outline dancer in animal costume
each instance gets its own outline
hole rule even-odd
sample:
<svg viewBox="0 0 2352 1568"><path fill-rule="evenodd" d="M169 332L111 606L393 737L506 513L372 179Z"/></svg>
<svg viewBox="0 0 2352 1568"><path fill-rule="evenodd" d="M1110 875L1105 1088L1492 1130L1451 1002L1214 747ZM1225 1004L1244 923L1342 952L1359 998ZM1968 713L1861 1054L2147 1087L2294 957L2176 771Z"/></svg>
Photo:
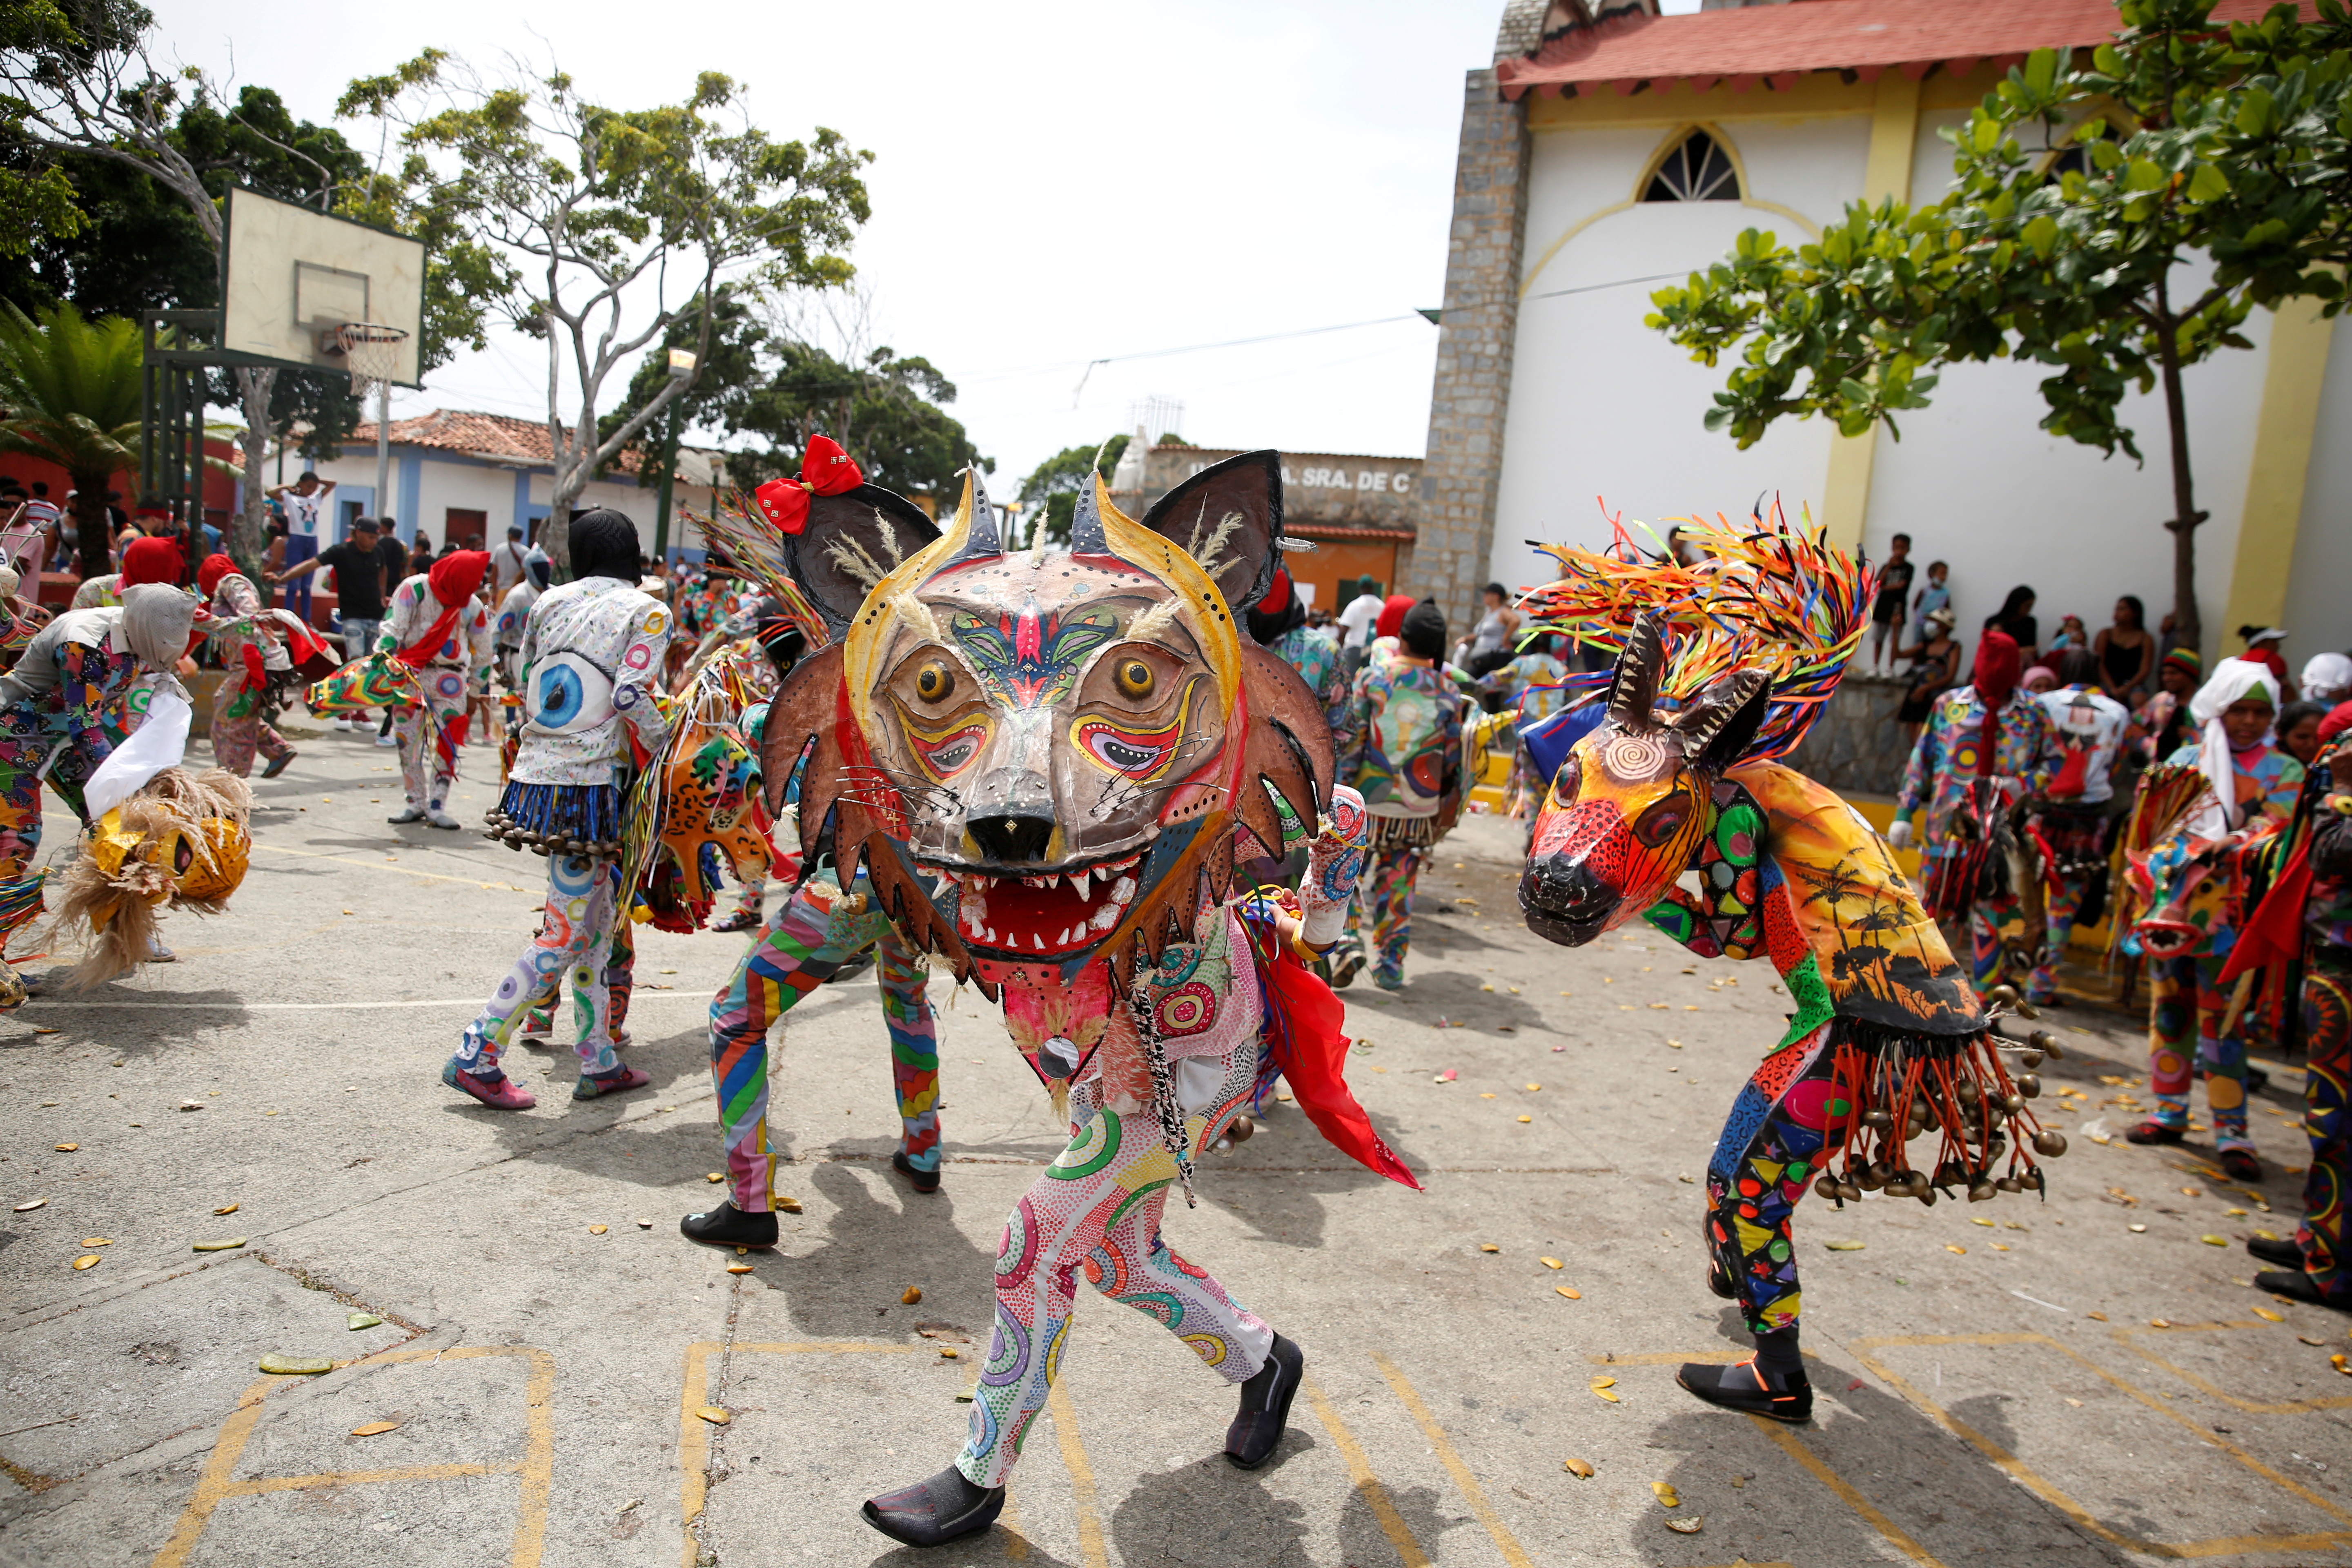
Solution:
<svg viewBox="0 0 2352 1568"><path fill-rule="evenodd" d="M1787 1421L1809 1419L1812 1397L1798 1352L1800 1292L1790 1219L1807 1187L1841 1201L1872 1189L1919 1199L2041 1188L2042 1174L2024 1148L2055 1156L2064 1141L2039 1131L2026 1106L2039 1081L2009 1075L1974 992L1885 844L1841 797L1776 761L1796 745L1835 687L1865 627L1872 577L1820 539L1776 521L1716 526L1684 521L1706 552L1695 565L1554 548L1563 576L1525 598L1531 626L1619 647L1601 723L1569 751L1538 818L1519 896L1531 931L1573 947L1640 916L1703 957L1769 957L1794 1005L1789 1026L1738 1096L1708 1164L1708 1286L1740 1305L1759 1352L1739 1365L1685 1364L1678 1380L1702 1401ZM1906 1142L1929 1128L1941 1133L1936 1159L1915 1168ZM1700 895L1675 886L1686 871L1698 873Z"/></svg>
<svg viewBox="0 0 2352 1568"><path fill-rule="evenodd" d="M620 1065L614 1053L609 1013L614 943L625 913L624 802L640 761L662 755L672 724L658 692L671 623L666 607L636 588L639 546L635 527L623 513L601 509L571 521L567 548L572 580L545 592L530 614L520 655L525 675L523 738L512 776L491 822L494 831L548 855L550 882L541 931L462 1037L442 1081L498 1110L530 1110L536 1099L504 1075L499 1058L523 1016L560 974L571 983L580 1070L572 1098L587 1100L650 1084L649 1074Z"/></svg>
<svg viewBox="0 0 2352 1568"><path fill-rule="evenodd" d="M457 772L457 753L466 738L467 710L474 699L487 694L495 655L488 611L476 595L490 561L487 552L460 552L436 560L428 572L406 578L396 589L379 649L413 669L420 681L420 701L399 710L394 721L406 800L404 811L386 819L395 825L423 821L434 827L455 831L462 825L444 809Z"/></svg>
<svg viewBox="0 0 2352 1568"><path fill-rule="evenodd" d="M89 990L168 952L159 941L162 907L203 914L223 913L250 863L250 790L240 776L219 767L196 773L174 764L158 769L142 780L132 794L93 821L79 851L58 874L58 902L49 928L57 943L79 942L88 950L80 963L53 986L63 993ZM104 772L93 779L93 795L105 788ZM136 748L118 751L117 763Z"/></svg>
<svg viewBox="0 0 2352 1568"><path fill-rule="evenodd" d="M1011 1217L996 1261L997 1321L961 1454L948 1469L865 1505L867 1521L907 1544L933 1545L986 1527L1064 1355L1079 1268L1105 1294L1152 1314L1241 1392L1225 1453L1254 1468L1276 1450L1304 1355L1160 1238L1161 1205L1256 1085L1264 1046L1316 1124L1369 1166L1410 1184L1345 1089L1338 1003L1305 963L1338 936L1361 858L1361 805L1332 791L1328 738L1314 692L1238 625L1272 580L1280 534L1279 459L1263 451L1212 466L1170 491L1139 524L1118 513L1099 483L1080 493L1067 550L1010 552L974 475L947 537L910 554L898 523L868 503L815 488L803 516L779 519L798 585L844 637L804 659L775 700L764 748L772 795L804 754L799 826L805 853L830 826L842 886L861 869L898 931L1003 999L1013 1041L1068 1110L1073 1141ZM1283 841L1276 793L1318 841L1297 900L1234 885L1236 823L1276 855Z"/></svg>
<svg viewBox="0 0 2352 1568"><path fill-rule="evenodd" d="M209 614L219 626L213 637L226 669L214 699L210 732L215 764L240 777L248 775L257 752L268 761L262 776L266 779L278 775L298 754L269 721L278 691L292 679L292 658L268 625L265 604L257 589L226 553L209 555L198 567L198 585L209 601Z"/></svg>
<svg viewBox="0 0 2352 1568"><path fill-rule="evenodd" d="M2046 708L2019 686L2020 649L2005 632L1993 628L1980 638L1971 681L1939 697L1906 764L1889 841L1896 849L1910 847L1916 828L1924 826L1921 850L1925 908L1937 919L1966 919L1971 941L1973 982L1981 994L2007 978L2040 996L2053 990L2055 954L2047 951L2038 863L2023 853L2021 806L2045 788L2063 761L2061 739ZM2002 933L2013 922L2023 925L2014 953Z"/></svg>
<svg viewBox="0 0 2352 1568"><path fill-rule="evenodd" d="M120 606L123 590L144 584L180 585L186 565L177 541L158 536L138 538L123 549L121 573L88 579L76 591L70 608ZM105 725L109 740L118 744L142 723L154 689L163 677L155 672L142 671L109 711Z"/></svg>
<svg viewBox="0 0 2352 1568"><path fill-rule="evenodd" d="M185 652L198 610L195 598L176 587L142 584L124 591L121 606L68 611L35 634L8 676L0 677L0 940L39 911L42 873L30 870L41 839L40 790L44 777L78 816L86 816L81 787L114 748L104 729L106 717L142 672L168 679ZM14 1005L24 994L13 973L0 966L0 1005Z"/></svg>

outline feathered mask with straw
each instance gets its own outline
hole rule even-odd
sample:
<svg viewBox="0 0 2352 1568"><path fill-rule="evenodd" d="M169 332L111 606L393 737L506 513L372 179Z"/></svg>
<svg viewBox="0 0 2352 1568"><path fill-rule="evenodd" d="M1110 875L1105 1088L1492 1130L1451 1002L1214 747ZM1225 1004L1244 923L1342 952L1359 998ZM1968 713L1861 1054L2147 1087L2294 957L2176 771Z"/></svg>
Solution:
<svg viewBox="0 0 2352 1568"><path fill-rule="evenodd" d="M1799 743L1836 686L1864 629L1874 575L1812 531L1791 528L1778 510L1743 525L1684 520L1681 530L1707 553L1691 566L1638 552L1621 526L1607 552L1544 546L1560 565L1560 579L1528 592L1521 601L1529 633L1559 633L1617 655L1607 676L1578 678L1584 688L1607 680L1606 719L1573 747L1553 779L1536 823L1520 898L1530 929L1554 941L1578 945L1650 908L1685 869L1714 819L1713 784L1734 767L1783 756Z"/></svg>

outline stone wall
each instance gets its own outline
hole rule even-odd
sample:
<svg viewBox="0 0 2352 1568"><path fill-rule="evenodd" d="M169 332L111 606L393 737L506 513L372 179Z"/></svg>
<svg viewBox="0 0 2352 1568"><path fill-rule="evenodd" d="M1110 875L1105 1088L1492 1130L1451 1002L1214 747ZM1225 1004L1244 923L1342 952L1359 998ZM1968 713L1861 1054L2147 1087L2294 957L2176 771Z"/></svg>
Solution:
<svg viewBox="0 0 2352 1568"><path fill-rule="evenodd" d="M1475 621L1479 590L1488 576L1505 422L1510 387L1524 237L1530 144L1522 105L1500 100L1491 68L1468 72L1425 460L1412 513L1418 536L1397 567L1403 592L1434 596L1457 632Z"/></svg>
<svg viewBox="0 0 2352 1568"><path fill-rule="evenodd" d="M1890 795L1898 793L1909 750L1903 726L1895 720L1907 683L1889 675L1846 674L1822 716L1785 763L1833 790Z"/></svg>

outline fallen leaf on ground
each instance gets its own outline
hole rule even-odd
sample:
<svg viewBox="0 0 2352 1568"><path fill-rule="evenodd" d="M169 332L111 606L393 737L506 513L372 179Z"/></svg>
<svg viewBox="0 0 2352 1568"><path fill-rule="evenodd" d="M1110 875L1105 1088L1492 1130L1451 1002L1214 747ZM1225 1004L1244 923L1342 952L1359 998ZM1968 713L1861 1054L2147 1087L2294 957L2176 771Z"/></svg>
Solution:
<svg viewBox="0 0 2352 1568"><path fill-rule="evenodd" d="M1621 1403L1620 1396L1612 1392L1617 1381L1614 1377L1603 1375L1593 1378L1590 1385L1591 1391L1599 1397L1611 1403Z"/></svg>
<svg viewBox="0 0 2352 1568"><path fill-rule="evenodd" d="M634 1510L641 1506L643 1499L633 1498L617 1509L616 1512L625 1514Z"/></svg>
<svg viewBox="0 0 2352 1568"><path fill-rule="evenodd" d="M2326 1342L2323 1340L2304 1335L2298 1335L2297 1338L2300 1342L2307 1346L2315 1347L2323 1346Z"/></svg>
<svg viewBox="0 0 2352 1568"><path fill-rule="evenodd" d="M217 1215L226 1215L238 1212L241 1205L233 1203L228 1205L217 1207L213 1212Z"/></svg>
<svg viewBox="0 0 2352 1568"><path fill-rule="evenodd" d="M1824 1244L1828 1250L1843 1252L1864 1250L1866 1244L1860 1240L1841 1239L1829 1241Z"/></svg>
<svg viewBox="0 0 2352 1568"><path fill-rule="evenodd" d="M247 1237L238 1237L194 1242L192 1250L198 1252L210 1252L239 1249L247 1245Z"/></svg>
<svg viewBox="0 0 2352 1568"><path fill-rule="evenodd" d="M952 1360L959 1359L960 1352L955 1347L949 1345L939 1345L938 1349L941 1359Z"/></svg>
<svg viewBox="0 0 2352 1568"><path fill-rule="evenodd" d="M2284 1315L2267 1309L2255 1308L2253 1311L2257 1317L2271 1322L2282 1322L2285 1321Z"/></svg>
<svg viewBox="0 0 2352 1568"><path fill-rule="evenodd" d="M324 1358L298 1358L271 1354L261 1357L257 1364L259 1372L274 1375L319 1375L333 1370L333 1361Z"/></svg>
<svg viewBox="0 0 2352 1568"><path fill-rule="evenodd" d="M2172 1327L2168 1320L2158 1318L2149 1319L2149 1326L2160 1330Z"/></svg>
<svg viewBox="0 0 2352 1568"><path fill-rule="evenodd" d="M48 1200L45 1197L16 1205L13 1212L21 1213L31 1212L46 1205Z"/></svg>
<svg viewBox="0 0 2352 1568"><path fill-rule="evenodd" d="M649 1218L639 1218L635 1222L639 1229L648 1229L652 1228L653 1221Z"/></svg>
<svg viewBox="0 0 2352 1568"><path fill-rule="evenodd" d="M347 1315L348 1331L356 1331L381 1325L385 1320L373 1313L357 1312Z"/></svg>
<svg viewBox="0 0 2352 1568"><path fill-rule="evenodd" d="M2269 1241L2276 1241L2280 1239L2273 1232L2266 1229L2259 1229L2252 1233L2258 1238Z"/></svg>
<svg viewBox="0 0 2352 1568"><path fill-rule="evenodd" d="M908 1286L902 1293L900 1300L902 1304L910 1305L919 1303L922 1299L923 1293L920 1288L916 1286Z"/></svg>
<svg viewBox="0 0 2352 1568"><path fill-rule="evenodd" d="M89 1237L83 1239L82 1245L88 1247L98 1247L112 1244L112 1238L99 1237Z"/></svg>
<svg viewBox="0 0 2352 1568"><path fill-rule="evenodd" d="M1538 1259L1545 1267L1556 1270L1562 1268L1564 1265L1562 1260L1548 1257Z"/></svg>
<svg viewBox="0 0 2352 1568"><path fill-rule="evenodd" d="M2070 1396L2065 1396L2065 1402L2071 1406L2078 1408L2082 1407L2083 1401Z"/></svg>
<svg viewBox="0 0 2352 1568"><path fill-rule="evenodd" d="M1971 1223L1986 1228L1994 1228L1996 1222L1990 1218L1979 1216L1971 1216Z"/></svg>
<svg viewBox="0 0 2352 1568"><path fill-rule="evenodd" d="M719 1426L727 1426L731 1420L731 1414L724 1408L711 1405L698 1407L696 1413L698 1417L710 1424Z"/></svg>
<svg viewBox="0 0 2352 1568"><path fill-rule="evenodd" d="M607 1234L608 1226L602 1224L589 1226L589 1233L593 1235L603 1235Z"/></svg>
<svg viewBox="0 0 2352 1568"><path fill-rule="evenodd" d="M2109 1321L2105 1313L2093 1311L2086 1314L2089 1319L2104 1322Z"/></svg>
<svg viewBox="0 0 2352 1568"><path fill-rule="evenodd" d="M1954 1244L1946 1244L1946 1250L1952 1253L1964 1256L1967 1251L1966 1247Z"/></svg>
<svg viewBox="0 0 2352 1568"><path fill-rule="evenodd" d="M2331 1364L2340 1373L2352 1373L2352 1363L2347 1363L2347 1358L2346 1354L2339 1352L2329 1357Z"/></svg>
<svg viewBox="0 0 2352 1568"><path fill-rule="evenodd" d="M1499 1247L1495 1244L1481 1244L1480 1248L1481 1253L1492 1254L1500 1252Z"/></svg>
<svg viewBox="0 0 2352 1568"><path fill-rule="evenodd" d="M380 1421L365 1424L352 1430L351 1436L362 1437L379 1435L397 1429L403 1424L396 1421Z"/></svg>
<svg viewBox="0 0 2352 1568"><path fill-rule="evenodd" d="M2144 1223L2133 1223L2126 1227L2129 1231L2136 1234L2145 1233L2147 1227Z"/></svg>
<svg viewBox="0 0 2352 1568"><path fill-rule="evenodd" d="M717 1184L725 1181L724 1172L712 1172L706 1174L706 1181L712 1184Z"/></svg>
<svg viewBox="0 0 2352 1568"><path fill-rule="evenodd" d="M1530 1115L1523 1114L1517 1116L1517 1121L1521 1123L1531 1123L1532 1119Z"/></svg>
<svg viewBox="0 0 2352 1568"><path fill-rule="evenodd" d="M1665 1522L1667 1530L1681 1534L1697 1534L1703 1530L1703 1520L1696 1517L1684 1519L1670 1520Z"/></svg>
<svg viewBox="0 0 2352 1568"><path fill-rule="evenodd" d="M100 1255L93 1254L77 1258L72 1266L76 1272L85 1270L99 1264L101 1260Z"/></svg>
<svg viewBox="0 0 2352 1568"><path fill-rule="evenodd" d="M56 1152L79 1152L79 1144L74 1142L66 1142L54 1145Z"/></svg>
<svg viewBox="0 0 2352 1568"><path fill-rule="evenodd" d="M182 1101L177 1108L180 1111L186 1112L200 1110L205 1108L204 1101L190 1100Z"/></svg>
<svg viewBox="0 0 2352 1568"><path fill-rule="evenodd" d="M1672 1484L1661 1481L1650 1482L1651 1489L1660 1503L1666 1508L1679 1507L1681 1500L1675 1489Z"/></svg>
<svg viewBox="0 0 2352 1568"><path fill-rule="evenodd" d="M778 1212L797 1215L803 1213L802 1202L794 1196L782 1196L775 1199L775 1206Z"/></svg>
<svg viewBox="0 0 2352 1568"><path fill-rule="evenodd" d="M2207 1234L2199 1237L2202 1242L2210 1246L2220 1247L2225 1247L2229 1245L2226 1237L2214 1234Z"/></svg>
<svg viewBox="0 0 2352 1568"><path fill-rule="evenodd" d="M1580 1291L1567 1286L1555 1287L1556 1292L1565 1298L1571 1300L1581 1300Z"/></svg>
<svg viewBox="0 0 2352 1568"><path fill-rule="evenodd" d="M2225 1208L2225 1215L2231 1217L2243 1217L2247 1215L2249 1211L2242 1207L2233 1207Z"/></svg>
<svg viewBox="0 0 2352 1568"><path fill-rule="evenodd" d="M1591 1479L1595 1473L1594 1466L1580 1458L1570 1458L1563 1461L1563 1469L1581 1479Z"/></svg>
<svg viewBox="0 0 2352 1568"><path fill-rule="evenodd" d="M968 1404L975 1401L979 1383L974 1382L954 1396L956 1402Z"/></svg>

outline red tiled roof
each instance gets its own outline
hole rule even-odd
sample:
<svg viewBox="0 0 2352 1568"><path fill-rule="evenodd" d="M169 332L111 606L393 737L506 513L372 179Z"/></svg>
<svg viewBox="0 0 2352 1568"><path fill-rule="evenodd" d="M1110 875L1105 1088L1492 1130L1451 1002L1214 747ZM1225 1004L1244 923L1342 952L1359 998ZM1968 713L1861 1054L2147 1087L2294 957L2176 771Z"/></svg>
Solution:
<svg viewBox="0 0 2352 1568"><path fill-rule="evenodd" d="M1851 70L1869 81L1891 68L1916 79L1939 64L1957 76L1986 59L2006 68L2040 47L2095 46L2121 29L2116 7L2107 0L1801 0L1669 16L1636 13L1558 37L1530 58L1507 58L1495 68L1503 97L1515 100L1532 89L1546 96L1571 95L1609 84L1628 94L1643 82L1660 89L1684 79L1701 89L1724 81L1738 91L1758 83L1784 89L1811 70ZM2267 0L2221 0L2213 14L2217 22L2257 19L2267 8Z"/></svg>
<svg viewBox="0 0 2352 1568"><path fill-rule="evenodd" d="M475 411L436 410L415 417L392 421L390 443L453 451L479 458L511 460L535 466L552 466L552 448L546 422ZM376 426L372 421L357 426L344 443L349 447L373 447L376 439ZM635 474L639 467L639 453L625 449L614 465L625 473Z"/></svg>

